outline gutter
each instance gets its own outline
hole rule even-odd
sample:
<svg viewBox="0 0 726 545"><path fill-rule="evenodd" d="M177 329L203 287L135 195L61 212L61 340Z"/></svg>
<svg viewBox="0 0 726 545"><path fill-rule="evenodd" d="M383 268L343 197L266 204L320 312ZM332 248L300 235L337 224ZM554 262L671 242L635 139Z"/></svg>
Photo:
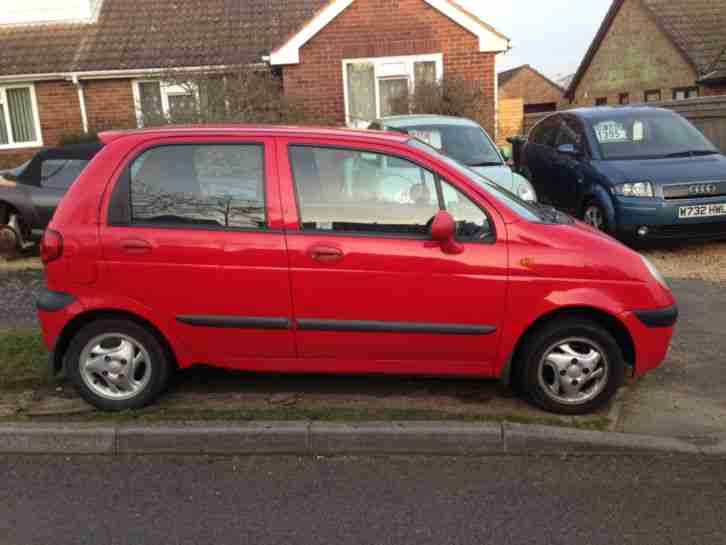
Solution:
<svg viewBox="0 0 726 545"><path fill-rule="evenodd" d="M89 131L89 127L86 105L84 89L83 85L80 81L77 74L72 74L72 83L76 86L77 90L83 129L83 130L86 135Z"/></svg>

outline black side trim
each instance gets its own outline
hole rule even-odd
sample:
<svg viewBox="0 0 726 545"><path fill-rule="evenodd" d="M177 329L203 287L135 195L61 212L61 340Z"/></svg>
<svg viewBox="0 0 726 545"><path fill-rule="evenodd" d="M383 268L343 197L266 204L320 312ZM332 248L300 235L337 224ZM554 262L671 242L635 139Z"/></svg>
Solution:
<svg viewBox="0 0 726 545"><path fill-rule="evenodd" d="M44 287L36 299L36 306L38 310L48 312L55 312L63 309L70 305L76 301L75 297L66 293L51 291Z"/></svg>
<svg viewBox="0 0 726 545"><path fill-rule="evenodd" d="M219 328L284 330L290 328L290 321L286 318L251 317L229 316L211 316L189 315L180 315L175 318L178 322L193 326Z"/></svg>
<svg viewBox="0 0 726 545"><path fill-rule="evenodd" d="M495 326L486 326L455 324L442 324L407 322L361 321L322 320L318 319L303 319L297 321L300 330L315 331L346 332L368 332L391 333L433 334L450 335L489 335L497 331Z"/></svg>
<svg viewBox="0 0 726 545"><path fill-rule="evenodd" d="M677 306L674 306L658 310L636 311L634 313L644 325L650 328L665 328L674 326L677 321L679 313Z"/></svg>

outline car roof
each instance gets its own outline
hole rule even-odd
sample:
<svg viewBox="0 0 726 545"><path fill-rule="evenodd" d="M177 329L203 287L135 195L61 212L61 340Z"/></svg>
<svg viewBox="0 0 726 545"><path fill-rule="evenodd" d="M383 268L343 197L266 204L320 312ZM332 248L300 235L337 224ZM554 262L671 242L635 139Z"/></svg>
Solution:
<svg viewBox="0 0 726 545"><path fill-rule="evenodd" d="M563 114L572 114L580 117L584 119L598 120L599 119L612 118L613 116L640 115L666 114L671 115L675 115L673 111L662 108L643 106L621 106L617 107L609 106L602 106L598 107L580 108L560 111L556 113Z"/></svg>
<svg viewBox="0 0 726 545"><path fill-rule="evenodd" d="M121 138L137 135L146 135L155 137L172 136L190 136L233 135L246 136L244 135L295 137L311 137L336 138L366 140L373 142L404 143L412 138L408 135L391 131L372 131L364 129L356 129L307 126L263 125L222 124L218 125L169 125L153 128L119 131L110 131L99 134L99 138L105 145Z"/></svg>
<svg viewBox="0 0 726 545"><path fill-rule="evenodd" d="M466 118L449 116L426 114L421 114L417 115L404 115L384 117L380 121L384 126L389 127L397 128L420 124L437 125L472 126L478 127L479 125L472 120Z"/></svg>

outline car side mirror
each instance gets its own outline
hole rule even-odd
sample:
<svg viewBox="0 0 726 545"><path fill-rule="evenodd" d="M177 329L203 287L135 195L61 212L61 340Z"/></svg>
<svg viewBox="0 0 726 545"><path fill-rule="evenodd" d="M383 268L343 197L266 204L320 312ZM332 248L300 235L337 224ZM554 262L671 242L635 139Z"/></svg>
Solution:
<svg viewBox="0 0 726 545"><path fill-rule="evenodd" d="M582 154L576 145L572 144L563 144L557 147L557 153L575 158L579 158Z"/></svg>
<svg viewBox="0 0 726 545"><path fill-rule="evenodd" d="M439 211L435 217L432 223L430 231L431 237L441 248L444 253L451 254L459 254L463 252L463 246L456 241L456 223L450 213L443 211Z"/></svg>

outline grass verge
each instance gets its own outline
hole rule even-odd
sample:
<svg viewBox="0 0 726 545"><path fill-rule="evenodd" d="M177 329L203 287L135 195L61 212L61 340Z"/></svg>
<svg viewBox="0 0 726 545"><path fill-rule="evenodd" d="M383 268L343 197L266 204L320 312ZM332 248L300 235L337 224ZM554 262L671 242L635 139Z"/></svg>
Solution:
<svg viewBox="0 0 726 545"><path fill-rule="evenodd" d="M12 330L0 331L0 390L13 390L43 386L49 384L49 379L47 363L48 353L43 342L40 332L36 329L16 329Z"/></svg>
<svg viewBox="0 0 726 545"><path fill-rule="evenodd" d="M535 417L512 415L471 415L434 410L408 409L404 408L392 409L310 408L284 407L219 410L215 409L200 410L151 407L143 410L112 413L96 412L63 417L63 421L120 424L147 424L173 422L181 423L192 422L298 421L302 420L326 422L405 421L451 421L477 423L513 423L565 427L583 430L598 431L605 431L610 421L605 417L595 417L584 419L561 418L554 416ZM48 421L47 417L31 417L15 416L11 420L40 421Z"/></svg>

